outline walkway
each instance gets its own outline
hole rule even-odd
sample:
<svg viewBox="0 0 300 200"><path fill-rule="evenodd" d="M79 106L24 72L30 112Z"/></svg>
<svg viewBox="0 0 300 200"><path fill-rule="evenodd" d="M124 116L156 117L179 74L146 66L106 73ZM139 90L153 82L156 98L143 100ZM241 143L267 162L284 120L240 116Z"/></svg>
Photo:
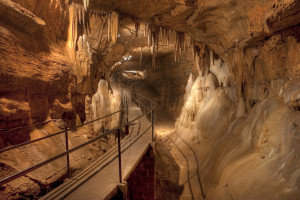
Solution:
<svg viewBox="0 0 300 200"><path fill-rule="evenodd" d="M154 125L158 143L157 147L157 151L158 151L165 146L167 148L161 151L169 160L174 160L175 162L171 161L167 163L168 170L174 170L166 176L161 180L157 180L165 183L160 187L158 183L155 191L163 191L164 194L156 194L157 197L166 197L161 199L169 199L171 196L173 200L180 199L187 200L185 199L203 200L202 192L201 187L201 180L200 173L198 167L200 161L197 159L196 150L190 145L182 138L180 137L180 133L177 133L175 129L175 122L172 118L164 108L158 105L155 109L155 115L157 118ZM148 84L141 81L137 85L134 82L137 92L154 101L159 101L159 96ZM176 187L176 191L168 191L164 185L169 185L168 187L175 189ZM178 184L176 180L176 185L174 185L174 179L179 179ZM173 194L178 192L182 192L178 196ZM177 165L179 168L179 175L177 169ZM162 166L158 166L158 168L164 167L163 164Z"/></svg>
<svg viewBox="0 0 300 200"><path fill-rule="evenodd" d="M61 185L46 195L41 199L68 199L72 200L93 199L105 199L110 193L116 189L119 184L119 173L118 150L117 146L115 146L75 177L68 179ZM152 139L151 130L150 126L151 124L145 116L135 122L130 128L130 134L123 139L121 143L122 157L122 174L123 180L126 180L146 151L149 146ZM130 100L129 100L129 121L143 114Z"/></svg>

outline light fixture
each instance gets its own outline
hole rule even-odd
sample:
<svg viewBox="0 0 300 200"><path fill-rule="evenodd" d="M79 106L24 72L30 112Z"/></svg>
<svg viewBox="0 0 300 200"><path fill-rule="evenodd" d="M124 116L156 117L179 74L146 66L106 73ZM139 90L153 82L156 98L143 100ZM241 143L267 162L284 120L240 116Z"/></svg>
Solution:
<svg viewBox="0 0 300 200"><path fill-rule="evenodd" d="M129 56L125 56L124 55L123 60L129 60L133 57L130 55Z"/></svg>

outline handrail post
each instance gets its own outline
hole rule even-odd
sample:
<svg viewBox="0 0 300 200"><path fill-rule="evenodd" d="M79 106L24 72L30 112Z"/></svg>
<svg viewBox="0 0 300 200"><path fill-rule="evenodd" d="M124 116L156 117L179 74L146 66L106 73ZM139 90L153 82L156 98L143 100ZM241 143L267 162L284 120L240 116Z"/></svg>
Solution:
<svg viewBox="0 0 300 200"><path fill-rule="evenodd" d="M122 182L122 174L121 159L121 144L120 139L121 141L120 134L120 127L118 130L118 150L119 164L119 180L121 184Z"/></svg>
<svg viewBox="0 0 300 200"><path fill-rule="evenodd" d="M127 125L129 121L129 109L128 102L128 98L126 96L126 103L127 117Z"/></svg>
<svg viewBox="0 0 300 200"><path fill-rule="evenodd" d="M66 148L66 152L70 151L69 150L68 141L68 131L66 126L65 129L65 134ZM67 153L67 178L71 177L70 176L70 168L69 157L69 153Z"/></svg>
<svg viewBox="0 0 300 200"><path fill-rule="evenodd" d="M154 110L152 105L152 101L151 104L151 120L152 134L152 141L154 141L154 122L153 118L154 114Z"/></svg>

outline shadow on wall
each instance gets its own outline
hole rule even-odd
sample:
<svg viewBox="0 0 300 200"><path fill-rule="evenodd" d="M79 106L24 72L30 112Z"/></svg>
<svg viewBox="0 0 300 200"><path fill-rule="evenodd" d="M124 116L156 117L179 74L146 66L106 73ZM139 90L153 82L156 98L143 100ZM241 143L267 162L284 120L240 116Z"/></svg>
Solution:
<svg viewBox="0 0 300 200"><path fill-rule="evenodd" d="M180 169L180 168L177 164L167 148L163 142L157 142L155 160L156 185L155 188L155 199L170 199L174 200L179 199L181 194L183 191L184 187L183 185L179 185Z"/></svg>

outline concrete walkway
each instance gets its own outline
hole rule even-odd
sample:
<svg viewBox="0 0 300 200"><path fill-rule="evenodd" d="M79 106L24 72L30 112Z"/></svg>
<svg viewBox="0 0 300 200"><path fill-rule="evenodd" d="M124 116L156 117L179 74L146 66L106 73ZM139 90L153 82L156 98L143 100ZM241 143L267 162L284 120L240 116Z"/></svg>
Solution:
<svg viewBox="0 0 300 200"><path fill-rule="evenodd" d="M72 200L93 199L104 199L119 185L119 173L118 150L117 146L115 146L107 152L92 164L75 177L68 179L61 185L43 197L42 199L68 199ZM123 139L121 143L122 156L122 179L126 180L127 178L139 162L148 148L152 139L151 130L149 127L151 124L145 116L135 122L130 128L130 134ZM129 101L129 121L143 114L142 111Z"/></svg>

